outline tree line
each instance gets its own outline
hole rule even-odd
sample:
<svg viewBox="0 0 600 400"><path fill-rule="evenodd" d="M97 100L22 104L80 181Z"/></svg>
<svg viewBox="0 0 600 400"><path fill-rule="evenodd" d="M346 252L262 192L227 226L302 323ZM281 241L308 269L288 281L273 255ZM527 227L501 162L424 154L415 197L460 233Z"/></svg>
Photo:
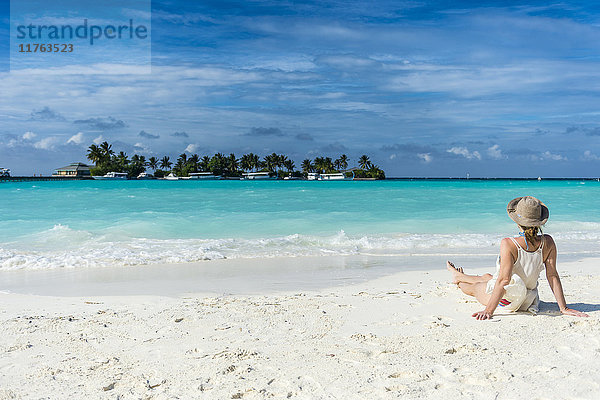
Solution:
<svg viewBox="0 0 600 400"><path fill-rule="evenodd" d="M345 154L334 160L329 157L317 157L313 160L309 159L303 160L300 166L301 170L297 170L294 161L284 155L274 153L261 157L253 153L244 154L239 158L233 153L227 156L221 153L216 153L211 157L207 155L200 157L197 153L189 156L185 153L180 154L174 163L168 155L159 159L153 156L148 158L136 154L129 158L125 152L121 151L117 154L112 148L112 144L105 142L90 145L87 152L87 158L96 165L90 170L93 176L103 175L109 172L126 172L131 179L150 168L156 177L163 177L170 173L182 178L196 172L210 172L216 175L228 177L239 177L244 172L268 172L272 176L282 178L287 176L296 177L306 177L308 173L317 173L321 174L343 172L352 177L352 172L347 171L349 159ZM385 172L372 163L367 155L362 155L358 160L358 169L353 169L355 177L364 178L385 179Z"/></svg>

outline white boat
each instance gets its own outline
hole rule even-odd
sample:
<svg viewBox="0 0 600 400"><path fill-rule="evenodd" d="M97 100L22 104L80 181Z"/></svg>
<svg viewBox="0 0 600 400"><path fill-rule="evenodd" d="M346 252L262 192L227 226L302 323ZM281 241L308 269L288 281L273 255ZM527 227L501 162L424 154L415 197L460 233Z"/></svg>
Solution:
<svg viewBox="0 0 600 400"><path fill-rule="evenodd" d="M180 178L176 176L171 172L171 173L164 178L164 179L169 180L179 180Z"/></svg>
<svg viewBox="0 0 600 400"><path fill-rule="evenodd" d="M127 173L117 172L108 172L108 173L102 176L93 176L94 179L99 180L123 180L127 179Z"/></svg>
<svg viewBox="0 0 600 400"><path fill-rule="evenodd" d="M276 177L270 177L269 172L251 172L247 173L243 173L243 179L252 180L261 180L272 179L276 179Z"/></svg>
<svg viewBox="0 0 600 400"><path fill-rule="evenodd" d="M319 180L319 175L320 174L312 172L314 173L308 173L307 176L307 180Z"/></svg>
<svg viewBox="0 0 600 400"><path fill-rule="evenodd" d="M283 178L285 180L300 180L300 178L298 177L292 177L288 176Z"/></svg>
<svg viewBox="0 0 600 400"><path fill-rule="evenodd" d="M189 175L189 179L198 180L214 180L221 179L221 177L213 174L214 173L208 172L197 172L195 173L190 173Z"/></svg>
<svg viewBox="0 0 600 400"><path fill-rule="evenodd" d="M333 180L351 180L354 178L350 177L351 178L346 177L344 173L333 173L329 174L320 174L318 180L328 180L326 181Z"/></svg>
<svg viewBox="0 0 600 400"><path fill-rule="evenodd" d="M154 176L151 174L145 172L141 172L137 177L137 179L142 179L140 180L147 179L154 179Z"/></svg>

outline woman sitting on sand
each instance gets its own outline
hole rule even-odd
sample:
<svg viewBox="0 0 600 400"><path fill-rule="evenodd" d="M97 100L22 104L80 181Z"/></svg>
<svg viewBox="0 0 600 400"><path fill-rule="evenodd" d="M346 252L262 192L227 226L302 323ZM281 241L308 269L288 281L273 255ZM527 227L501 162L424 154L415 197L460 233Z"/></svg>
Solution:
<svg viewBox="0 0 600 400"><path fill-rule="evenodd" d="M557 250L551 235L537 234L542 232L540 228L547 221L549 214L548 208L535 197L527 196L517 198L509 202L507 209L509 217L516 222L520 229L519 237L513 238L504 238L501 243L499 256L496 263L497 269L494 275L487 274L480 276L468 275L448 260L447 267L453 274L453 282L466 294L474 297L482 304L486 306L485 310L472 314L479 320L490 319L498 305L510 311L529 311L535 314L538 310L539 300L537 288L539 276L545 265L547 279L562 314L587 317L585 313L568 308L563 293L561 282L556 269Z"/></svg>

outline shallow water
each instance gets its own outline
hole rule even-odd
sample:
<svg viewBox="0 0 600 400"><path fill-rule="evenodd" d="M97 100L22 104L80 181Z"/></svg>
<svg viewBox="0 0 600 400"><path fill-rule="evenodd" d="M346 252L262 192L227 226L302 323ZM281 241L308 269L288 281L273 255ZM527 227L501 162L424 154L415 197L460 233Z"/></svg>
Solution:
<svg viewBox="0 0 600 400"><path fill-rule="evenodd" d="M393 255L496 254L501 237L516 234L516 227L506 215L506 203L516 196L535 195L550 207L550 219L544 231L554 236L563 254L595 255L600 253L600 182L590 181L464 181L388 181L366 182L250 181L92 181L0 183L0 269L41 269L61 267L88 267L178 263L229 258L253 258L318 255Z"/></svg>

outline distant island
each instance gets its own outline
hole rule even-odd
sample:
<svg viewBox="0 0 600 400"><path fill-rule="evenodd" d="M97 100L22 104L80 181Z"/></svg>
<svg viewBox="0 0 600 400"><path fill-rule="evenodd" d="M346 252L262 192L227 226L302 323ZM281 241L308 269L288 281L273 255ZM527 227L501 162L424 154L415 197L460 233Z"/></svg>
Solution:
<svg viewBox="0 0 600 400"><path fill-rule="evenodd" d="M212 156L193 154L189 156L185 153L180 154L174 164L167 155L161 158L153 157L146 158L142 155L134 154L130 159L125 152L121 151L117 154L110 143L106 142L90 145L87 152L87 158L96 165L90 169L92 176L102 176L110 172L126 173L129 178L135 178L150 168L156 178L162 178L171 174L177 177L187 177L191 174L202 172L210 173L226 178L242 177L245 172L263 172L274 178L283 179L289 178L306 179L310 173L327 174L341 173L346 176L361 179L385 179L385 172L380 168L372 163L367 155L362 155L357 161L358 167L348 169L349 158L344 154L335 160L329 157L317 157L313 160L309 159L302 160L301 170L297 170L294 161L283 155L273 153L262 158L254 153L243 154L239 159L233 152L228 156L218 152Z"/></svg>

